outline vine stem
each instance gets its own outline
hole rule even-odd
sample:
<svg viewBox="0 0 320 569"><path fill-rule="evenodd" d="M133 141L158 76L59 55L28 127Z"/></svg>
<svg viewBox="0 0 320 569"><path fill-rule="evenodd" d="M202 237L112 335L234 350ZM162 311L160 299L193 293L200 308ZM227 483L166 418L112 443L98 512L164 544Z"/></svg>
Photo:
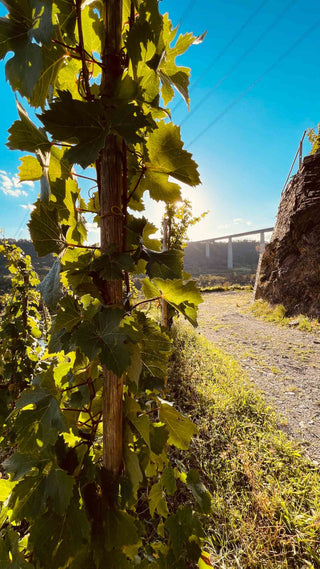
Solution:
<svg viewBox="0 0 320 569"><path fill-rule="evenodd" d="M82 0L76 0L75 4L76 10L76 16L79 38L79 50L81 58L82 64L82 71L85 87L86 99L89 101L93 99L90 88L89 71L87 66L86 57L86 53L84 47L83 31L82 26L81 10L81 6Z"/></svg>

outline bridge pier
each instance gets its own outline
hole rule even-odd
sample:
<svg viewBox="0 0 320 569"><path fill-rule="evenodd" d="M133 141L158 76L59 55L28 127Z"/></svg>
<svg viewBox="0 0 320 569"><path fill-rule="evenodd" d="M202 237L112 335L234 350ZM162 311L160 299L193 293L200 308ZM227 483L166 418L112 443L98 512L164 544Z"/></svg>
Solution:
<svg viewBox="0 0 320 569"><path fill-rule="evenodd" d="M210 258L210 243L206 243L205 246L205 254L206 258Z"/></svg>
<svg viewBox="0 0 320 569"><path fill-rule="evenodd" d="M228 241L227 258L227 268L229 269L233 269L233 254L232 241L232 237L229 237Z"/></svg>

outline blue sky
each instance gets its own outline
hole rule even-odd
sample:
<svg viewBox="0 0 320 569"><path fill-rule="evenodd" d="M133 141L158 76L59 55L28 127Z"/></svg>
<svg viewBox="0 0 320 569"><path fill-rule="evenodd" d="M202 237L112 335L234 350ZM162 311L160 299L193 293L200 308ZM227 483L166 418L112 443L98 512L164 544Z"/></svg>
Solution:
<svg viewBox="0 0 320 569"><path fill-rule="evenodd" d="M203 44L192 48L178 61L192 68L190 117L184 103L172 105L174 122L181 125L183 139L199 165L202 184L198 189L185 191L185 195L193 201L195 215L205 210L211 210L207 217L189 233L193 240L266 227L274 225L282 187L304 130L320 122L320 75L319 71L320 33L320 3L313 0L172 0L162 0L160 6L161 12L168 12L175 25L180 23L180 32L192 31L197 35L209 30ZM37 188L18 184L16 176L20 153L6 150L7 130L16 117L14 97L4 77L3 61L0 72L0 103L2 111L0 137L0 224L7 237L27 237L26 226L30 205L37 195ZM148 203L149 218L158 223L160 216L158 204ZM261 80L235 104L236 99L262 76ZM211 64L211 69L197 82ZM249 23L238 33L250 17ZM193 112L203 98L204 102ZM310 148L306 141L305 152ZM217 82L218 87L210 94Z"/></svg>

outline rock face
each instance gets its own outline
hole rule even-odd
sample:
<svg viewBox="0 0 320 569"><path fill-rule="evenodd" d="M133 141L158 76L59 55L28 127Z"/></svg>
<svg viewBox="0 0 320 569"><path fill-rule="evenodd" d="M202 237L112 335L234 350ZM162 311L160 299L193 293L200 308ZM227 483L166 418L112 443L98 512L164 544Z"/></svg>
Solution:
<svg viewBox="0 0 320 569"><path fill-rule="evenodd" d="M282 195L277 217L276 225L270 243L266 248L262 258L255 294L255 299L261 298L272 304L283 304L286 308L289 315L302 313L312 317L320 317L320 153L306 157L298 173L294 176Z"/></svg>

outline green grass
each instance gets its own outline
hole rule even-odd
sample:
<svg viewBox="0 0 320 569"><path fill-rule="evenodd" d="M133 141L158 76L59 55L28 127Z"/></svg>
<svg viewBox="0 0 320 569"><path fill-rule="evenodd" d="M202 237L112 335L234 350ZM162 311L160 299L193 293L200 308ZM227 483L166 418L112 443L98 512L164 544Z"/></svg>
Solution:
<svg viewBox="0 0 320 569"><path fill-rule="evenodd" d="M230 285L226 284L224 285L218 285L212 286L200 287L200 291L203 293L225 292L228 291L242 291L240 290L249 291L254 289L251 285L242 285L238 284Z"/></svg>
<svg viewBox="0 0 320 569"><path fill-rule="evenodd" d="M285 326L294 326L302 331L313 332L320 331L320 322L316 319L311 319L306 316L301 314L295 317L286 317L286 308L282 305L271 306L269 303L260 299L254 303L251 308L252 313L257 317L269 322L273 322Z"/></svg>
<svg viewBox="0 0 320 569"><path fill-rule="evenodd" d="M275 417L258 392L252 389L237 362L188 328L179 327L175 335L176 352L172 360L169 378L170 394L183 412L191 417L198 427L199 435L193 442L188 455L177 456L177 461L183 461L186 468L197 468L212 496L212 511L206 522L206 533L205 548L210 555L211 565L218 568L282 569L289 568L301 569L320 568L320 476L318 467L304 458L299 448L277 429Z"/></svg>

